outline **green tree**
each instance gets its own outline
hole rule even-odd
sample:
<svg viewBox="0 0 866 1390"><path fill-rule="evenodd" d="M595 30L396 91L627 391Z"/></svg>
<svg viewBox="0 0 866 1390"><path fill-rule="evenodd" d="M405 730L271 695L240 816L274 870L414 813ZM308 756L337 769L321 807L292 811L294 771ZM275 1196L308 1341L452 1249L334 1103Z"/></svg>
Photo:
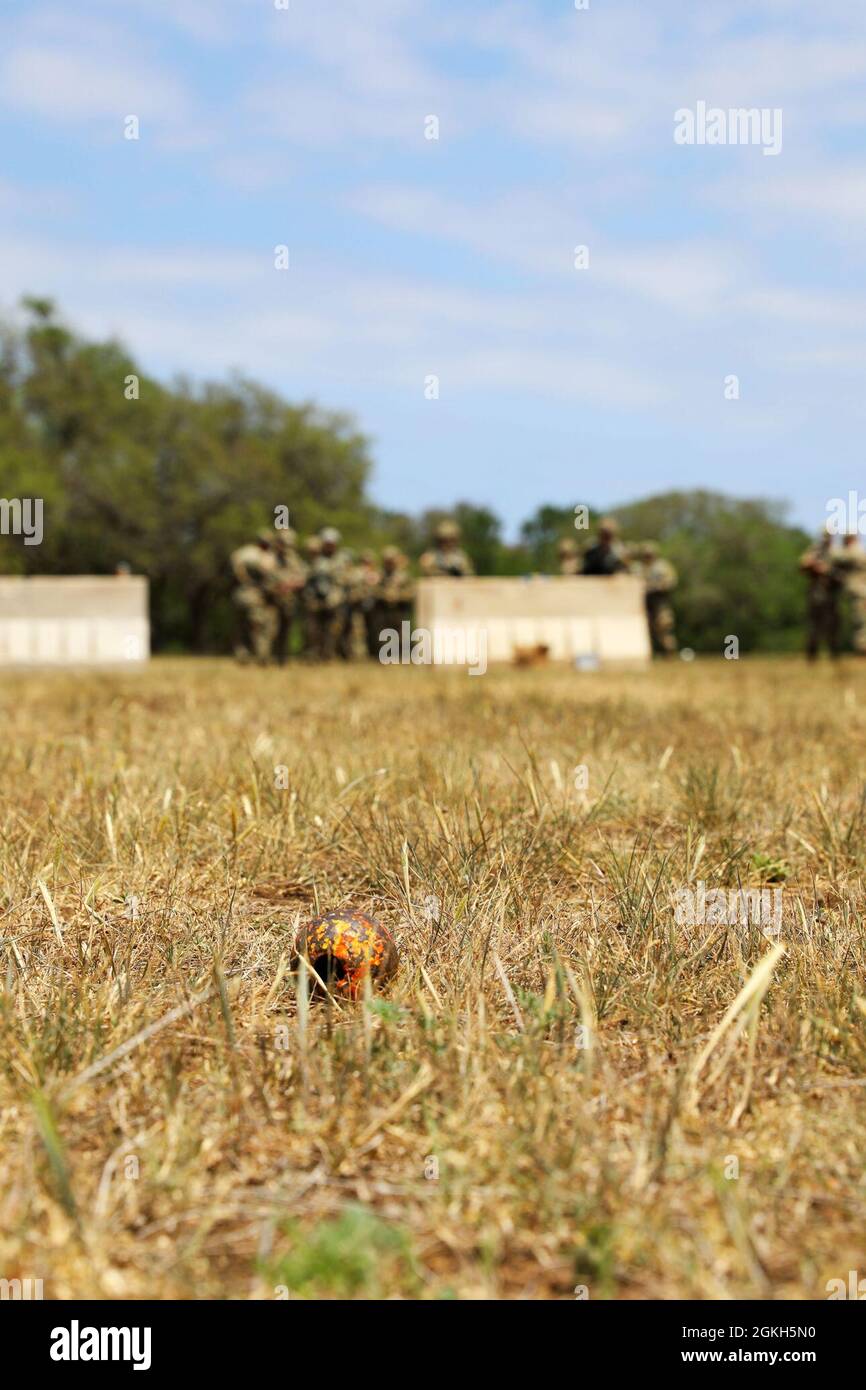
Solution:
<svg viewBox="0 0 866 1390"><path fill-rule="evenodd" d="M618 508L616 512L626 539L656 539L679 573L679 585L673 597L680 643L701 651L723 651L726 636L736 635L742 650L790 650L801 646L804 611L804 585L798 570L799 557L809 540L801 528L788 525L786 504L759 499L738 500L705 490L662 494Z"/></svg>
<svg viewBox="0 0 866 1390"><path fill-rule="evenodd" d="M44 498L44 540L40 547L27 547L11 536L0 546L0 563L7 572L110 573L121 560L150 577L154 646L203 648L225 646L233 619L227 556L257 528L273 523L276 507L286 507L296 528L309 531L327 522L344 530L350 542L364 539L370 510L364 491L370 468L367 442L347 416L322 412L311 404L291 407L275 394L243 379L197 387L181 379L168 388L144 374L120 343L87 343L59 322L50 300L26 300L29 319L23 331L5 331L0 356L0 455L7 494Z"/></svg>
<svg viewBox="0 0 866 1390"><path fill-rule="evenodd" d="M521 537L529 557L531 569L543 573L556 573L558 568L557 543L564 538L574 539L580 547L585 544L600 514L590 509L588 513L588 525L586 529L575 529L575 508L544 504L521 526Z"/></svg>

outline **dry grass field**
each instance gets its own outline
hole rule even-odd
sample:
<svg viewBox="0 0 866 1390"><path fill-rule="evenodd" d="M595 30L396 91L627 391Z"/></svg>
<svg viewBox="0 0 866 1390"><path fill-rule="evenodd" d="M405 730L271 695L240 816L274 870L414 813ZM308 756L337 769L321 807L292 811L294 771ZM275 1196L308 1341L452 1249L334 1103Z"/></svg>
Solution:
<svg viewBox="0 0 866 1390"><path fill-rule="evenodd" d="M864 1189L866 672L850 663L837 672L791 660L657 664L648 674L490 671L485 677L397 667L239 671L226 662L158 659L145 674L4 677L0 978L0 1278L43 1278L45 1297L134 1298L826 1298L826 1282L863 1266ZM298 1000L290 967L294 929L320 906L367 910L395 931L403 964L390 990L355 1003ZM777 939L750 925L677 923L673 895L701 879L709 888L782 887L784 928Z"/></svg>

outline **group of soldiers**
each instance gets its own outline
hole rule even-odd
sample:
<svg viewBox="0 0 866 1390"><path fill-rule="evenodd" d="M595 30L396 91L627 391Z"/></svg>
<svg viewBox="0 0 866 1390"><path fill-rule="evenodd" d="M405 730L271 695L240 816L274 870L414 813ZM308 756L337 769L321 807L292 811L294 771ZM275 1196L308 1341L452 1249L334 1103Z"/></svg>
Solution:
<svg viewBox="0 0 866 1390"><path fill-rule="evenodd" d="M647 621L652 647L656 653L667 656L677 652L674 614L669 597L679 581L676 571L671 563L660 555L658 544L652 540L626 544L621 541L618 524L614 518L606 517L599 522L596 537L581 554L575 539L565 538L558 543L559 572L563 575L611 576L618 573L631 573L643 581Z"/></svg>
<svg viewBox="0 0 866 1390"><path fill-rule="evenodd" d="M374 553L365 549L356 557L344 547L338 530L327 526L299 546L297 534L290 529L260 531L253 542L236 549L231 558L240 631L235 653L239 662L286 663L294 626L300 626L302 653L311 660L351 659L361 651L374 658L379 654L380 634L388 628L400 633L402 621L410 620L416 589L407 558L396 546L385 547L378 562ZM665 655L676 651L673 614L669 599L678 575L653 541L623 546L616 521L605 517L599 524L597 537L581 555L574 540L566 539L558 543L559 573L609 576L624 571L638 575L644 583L647 620L654 650ZM471 560L461 546L459 525L446 517L434 529L432 546L420 557L419 568L423 577L470 577L474 572Z"/></svg>
<svg viewBox="0 0 866 1390"><path fill-rule="evenodd" d="M416 589L407 558L396 546L385 546L379 563L372 551L364 550L356 557L343 546L339 531L327 526L299 547L297 533L290 529L260 531L253 542L240 547L231 556L240 631L234 654L241 663L284 664L288 657L293 627L299 623L303 653L310 660L352 659L360 650L373 658L379 655L379 633L390 628L400 633L402 621L410 619ZM426 576L464 577L473 573L471 562L459 545L460 531L453 521L443 520L435 529L433 546L420 559L420 570Z"/></svg>
<svg viewBox="0 0 866 1390"><path fill-rule="evenodd" d="M401 623L410 619L416 590L407 557L395 546L386 546L379 561L371 550L361 551L356 557L343 546L339 531L327 526L300 545L292 529L259 531L254 542L240 547L231 557L240 627L236 656L241 662L285 663L294 626L300 625L302 653L311 660L350 659L361 651L374 658L379 654L380 633L386 629L401 630ZM666 656L678 651L671 597L679 579L673 565L661 555L655 541L623 543L616 520L607 516L598 523L597 534L581 552L575 539L564 537L557 546L560 575L605 576L629 572L643 582L648 628L654 652ZM840 651L840 611L843 595L850 599L854 650L866 657L866 554L856 534L845 535L837 546L833 532L826 528L799 561L808 585L807 656L814 660L823 643L834 657ZM466 577L475 573L470 559L460 544L460 529L454 521L446 518L435 527L432 546L420 557L419 568L423 577Z"/></svg>
<svg viewBox="0 0 866 1390"><path fill-rule="evenodd" d="M841 546L835 546L835 534L826 527L815 543L806 550L800 560L800 569L806 579L808 588L807 613L807 655L810 660L815 660L823 643L834 658L840 651L840 611L843 595L849 599L853 631L853 648L858 655L866 656L866 553L857 534L850 533L843 535Z"/></svg>

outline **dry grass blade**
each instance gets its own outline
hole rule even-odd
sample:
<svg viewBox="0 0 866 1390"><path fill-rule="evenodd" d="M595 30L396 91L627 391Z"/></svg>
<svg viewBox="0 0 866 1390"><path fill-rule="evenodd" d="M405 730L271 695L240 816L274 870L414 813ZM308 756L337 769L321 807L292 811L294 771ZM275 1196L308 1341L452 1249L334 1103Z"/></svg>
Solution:
<svg viewBox="0 0 866 1390"><path fill-rule="evenodd" d="M59 945L63 948L63 937L59 917L52 897L47 886L41 878L37 878L37 884L44 899L55 934Z"/></svg>
<svg viewBox="0 0 866 1390"><path fill-rule="evenodd" d="M87 1084L106 1071L115 1064L155 1037L161 1032L192 1012L211 997L214 991L212 987L208 987L193 996L186 1002L171 1009L159 1019L147 1026L63 1084L61 1093L64 1098L77 1089Z"/></svg>
<svg viewBox="0 0 866 1390"><path fill-rule="evenodd" d="M696 1058L690 1071L688 1082L693 1103L697 1101L699 1079L709 1059L724 1036L733 1025L735 1037L748 1021L747 1010L755 1014L769 986L775 968L785 951L784 943L776 943L757 965L715 1028Z"/></svg>
<svg viewBox="0 0 866 1390"><path fill-rule="evenodd" d="M353 1149L362 1149L383 1129L394 1122L407 1108L432 1082L434 1078L433 1068L424 1062L417 1076L396 1101L375 1118L354 1138Z"/></svg>

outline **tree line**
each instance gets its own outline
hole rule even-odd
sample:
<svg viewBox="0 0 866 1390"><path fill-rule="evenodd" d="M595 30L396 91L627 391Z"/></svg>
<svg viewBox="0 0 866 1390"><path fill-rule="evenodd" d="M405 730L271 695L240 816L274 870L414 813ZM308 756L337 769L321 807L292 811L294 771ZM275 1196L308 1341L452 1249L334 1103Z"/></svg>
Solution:
<svg viewBox="0 0 866 1390"><path fill-rule="evenodd" d="M588 530L575 529L575 506L542 505L522 526L516 543L504 540L502 522L491 509L467 501L415 515L380 508L367 495L372 468L370 444L350 417L309 403L293 404L243 376L198 385L182 377L167 385L145 374L120 342L89 342L62 323L51 300L26 299L24 322L0 326L0 455L3 496L44 499L44 537L37 547L13 535L0 537L0 572L28 574L112 573L121 562L149 576L154 648L165 651L226 651L234 623L228 555L286 505L300 533L335 524L353 549L398 544L414 561L427 546L432 526L446 511L460 522L465 547L480 575L516 575L557 571L556 545L563 535L586 541ZM615 509L625 540L655 539L680 573L674 600L680 644L719 652L729 633L739 636L741 650L789 650L801 644L805 593L796 565L809 537L787 522L784 504L699 490L663 493ZM600 513L589 507L590 529Z"/></svg>

